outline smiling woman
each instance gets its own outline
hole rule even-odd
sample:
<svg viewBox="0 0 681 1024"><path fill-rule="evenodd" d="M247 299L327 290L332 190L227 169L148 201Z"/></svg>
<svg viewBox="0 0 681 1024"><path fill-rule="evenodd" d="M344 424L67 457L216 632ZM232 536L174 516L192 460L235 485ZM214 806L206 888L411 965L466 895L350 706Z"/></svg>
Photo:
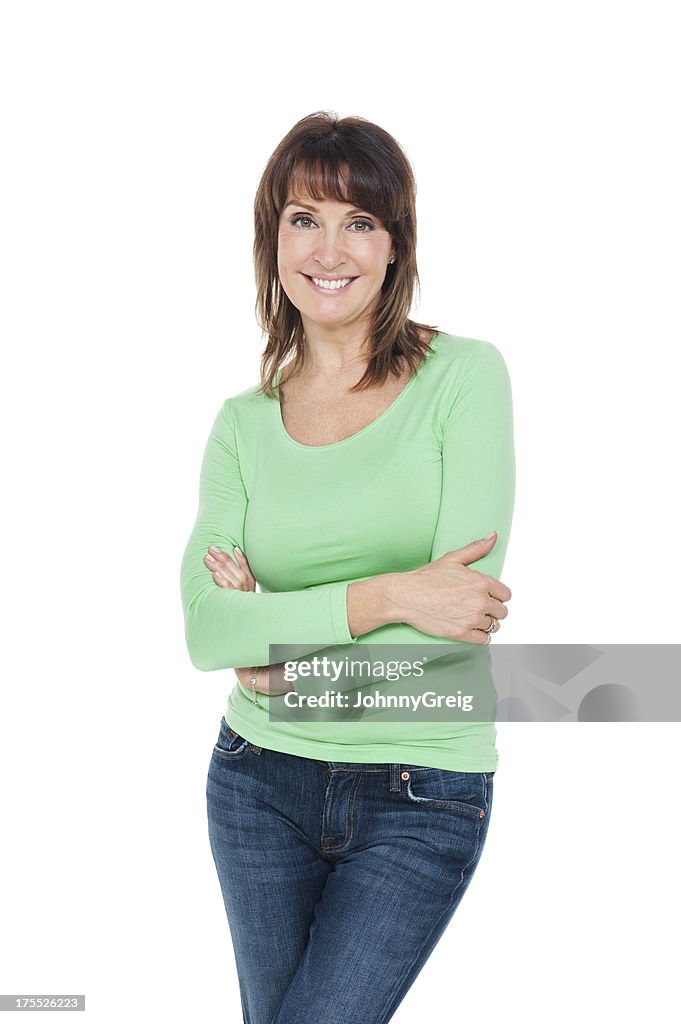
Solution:
<svg viewBox="0 0 681 1024"><path fill-rule="evenodd" d="M336 680L330 693L310 678L310 661L363 654L364 644L394 645L400 659L427 646L422 691L435 695L440 712L447 694L476 677L446 660L454 643L484 655L479 682L484 684L490 638L506 615L510 591L499 579L509 539L515 484L510 382L502 355L490 342L454 335L409 319L417 276L415 183L403 149L384 129L360 118L318 113L301 120L276 147L256 192L254 256L259 323L267 335L258 384L226 399L217 413L201 465L199 512L182 561L181 580L187 648L200 670L238 668L210 762L206 791L210 842L234 946L244 1020L252 1024L314 1024L325 1019L351 1024L387 1024L433 950L471 881L486 842L497 757L494 721L468 704L466 716L421 714L377 716L374 697L392 687L390 679ZM286 645L303 667L288 692L279 685L276 645Z"/></svg>
<svg viewBox="0 0 681 1024"><path fill-rule="evenodd" d="M271 155L256 192L254 252L258 320L268 338L261 360L261 389L269 397L276 397L274 382L278 370L287 363L286 379L313 372L332 379L343 368L348 376L358 367L363 371L349 382L352 392L378 387L405 373L412 374L425 356L426 342L438 328L410 320L409 314L417 285L415 182L407 156L389 133L362 118L337 119L323 113L305 118L291 130Z"/></svg>

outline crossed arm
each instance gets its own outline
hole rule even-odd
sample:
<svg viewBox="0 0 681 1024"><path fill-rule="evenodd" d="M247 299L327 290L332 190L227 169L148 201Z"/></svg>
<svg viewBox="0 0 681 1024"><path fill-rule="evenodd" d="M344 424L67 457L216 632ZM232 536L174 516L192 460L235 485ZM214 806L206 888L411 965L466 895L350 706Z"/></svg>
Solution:
<svg viewBox="0 0 681 1024"><path fill-rule="evenodd" d="M204 671L233 667L240 682L248 687L254 669L239 667L249 665L257 669L256 691L269 693L269 644L300 644L299 656L328 647L356 642L349 628L347 590L352 580L285 593L257 594L247 558L240 550L247 500L239 466L237 446L228 400L217 415L206 448L201 470L199 513L182 561L181 584L187 645L193 665ZM443 429L442 456L442 487L439 516L431 553L431 561L450 551L459 549L494 528L499 538L490 552L476 562L476 569L499 579L509 540L515 492L515 466L511 385L502 354L488 342L477 342L457 378L456 392ZM310 635L322 642L309 644ZM423 634L413 629L416 641Z"/></svg>
<svg viewBox="0 0 681 1024"><path fill-rule="evenodd" d="M255 592L256 582L245 555L237 545L234 549L234 559L217 547L211 545L203 559L204 563L211 573L215 584L221 588ZM266 694L281 694L295 690L292 684L283 680L273 683L270 689L270 665L234 669L238 680L242 686ZM256 681L253 686L253 677Z"/></svg>

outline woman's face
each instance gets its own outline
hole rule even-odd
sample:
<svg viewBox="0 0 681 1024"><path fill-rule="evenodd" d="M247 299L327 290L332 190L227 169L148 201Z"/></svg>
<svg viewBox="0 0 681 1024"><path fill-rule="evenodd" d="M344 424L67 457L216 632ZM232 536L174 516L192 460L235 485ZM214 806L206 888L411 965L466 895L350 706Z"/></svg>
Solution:
<svg viewBox="0 0 681 1024"><path fill-rule="evenodd" d="M304 330L309 333L309 324L328 326L347 326L363 319L369 319L385 278L388 262L392 254L392 240L381 221L374 216L349 204L330 199L316 200L306 195L299 195L296 200L290 191L280 217L278 239L278 269L282 287L292 303L300 312ZM320 281L338 281L338 285L324 286Z"/></svg>

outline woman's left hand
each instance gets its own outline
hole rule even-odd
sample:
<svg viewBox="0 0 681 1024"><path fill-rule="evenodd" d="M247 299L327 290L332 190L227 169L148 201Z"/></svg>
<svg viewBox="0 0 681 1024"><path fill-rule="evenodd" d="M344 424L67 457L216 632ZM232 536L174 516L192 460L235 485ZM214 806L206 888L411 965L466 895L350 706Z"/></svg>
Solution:
<svg viewBox="0 0 681 1024"><path fill-rule="evenodd" d="M246 558L239 548L235 546L234 551L235 560L215 546L210 546L203 562L211 572L215 583L222 588L239 590L249 592L255 592L256 582Z"/></svg>

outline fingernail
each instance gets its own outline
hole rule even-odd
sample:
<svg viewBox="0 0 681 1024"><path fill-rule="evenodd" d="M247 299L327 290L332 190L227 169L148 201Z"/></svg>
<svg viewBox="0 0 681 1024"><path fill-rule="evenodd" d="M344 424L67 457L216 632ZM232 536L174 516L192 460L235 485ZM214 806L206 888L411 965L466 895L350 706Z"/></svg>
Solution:
<svg viewBox="0 0 681 1024"><path fill-rule="evenodd" d="M216 562L215 558L214 558L210 555L206 555L206 560L210 563L212 564Z"/></svg>
<svg viewBox="0 0 681 1024"><path fill-rule="evenodd" d="M214 546L209 546L209 551L216 555L220 554L221 553L220 549Z"/></svg>
<svg viewBox="0 0 681 1024"><path fill-rule="evenodd" d="M242 554L241 549L237 546L235 544L234 549L234 551L239 554Z"/></svg>
<svg viewBox="0 0 681 1024"><path fill-rule="evenodd" d="M486 535L483 539L488 540L486 539L490 539L494 536L495 532L493 529L491 532Z"/></svg>

